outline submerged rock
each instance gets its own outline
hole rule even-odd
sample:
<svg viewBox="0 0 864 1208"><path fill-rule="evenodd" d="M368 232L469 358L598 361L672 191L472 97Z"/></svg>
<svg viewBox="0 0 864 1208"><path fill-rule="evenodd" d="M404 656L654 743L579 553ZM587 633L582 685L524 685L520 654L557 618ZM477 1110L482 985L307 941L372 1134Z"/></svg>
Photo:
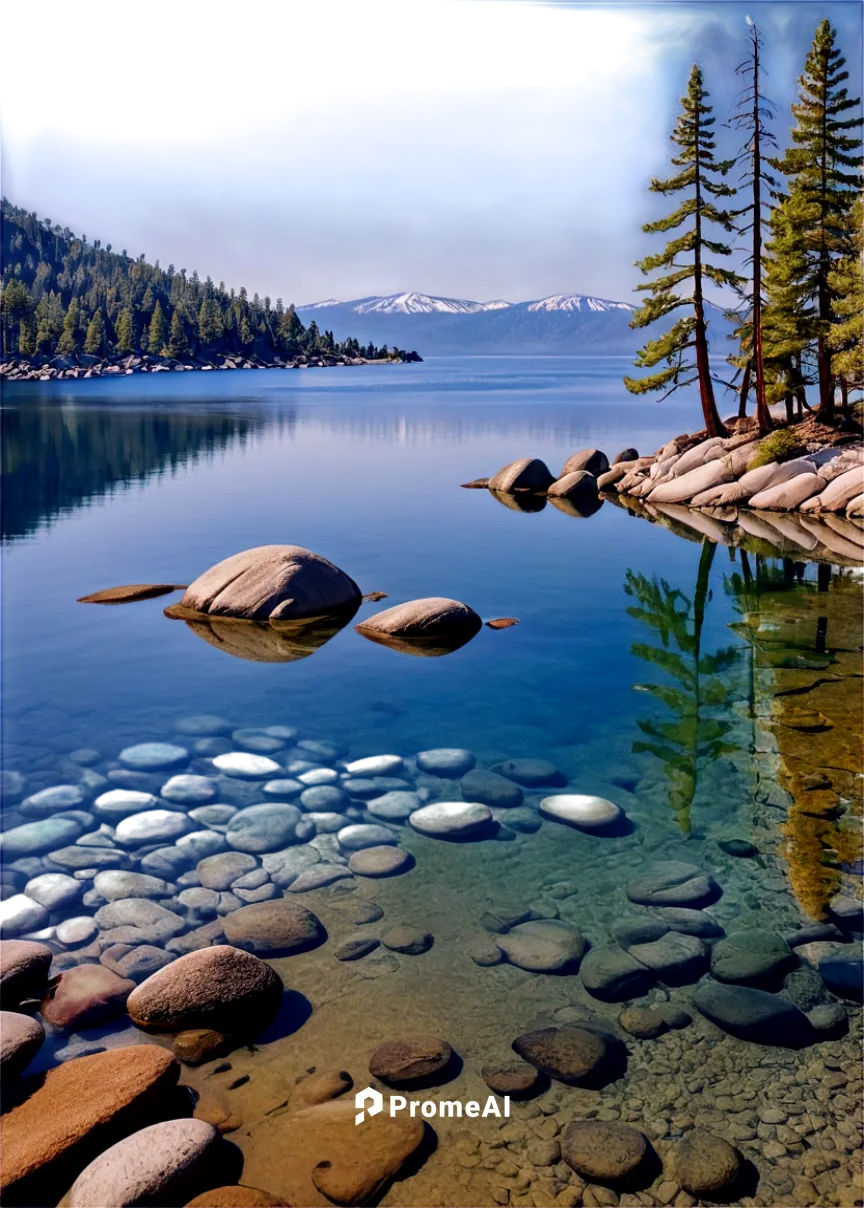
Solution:
<svg viewBox="0 0 864 1208"><path fill-rule="evenodd" d="M524 970L534 972L556 972L575 968L585 952L586 942L580 931L557 919L545 919L522 922L494 941L510 963Z"/></svg>
<svg viewBox="0 0 864 1208"><path fill-rule="evenodd" d="M580 977L586 990L595 997L603 1001L616 1002L641 997L650 989L654 981L654 973L622 949L608 947L592 949L583 960L580 969Z"/></svg>
<svg viewBox="0 0 864 1208"><path fill-rule="evenodd" d="M121 763L132 770L145 772L160 771L185 766L189 761L190 756L188 750L177 745L165 743L143 743L121 750L119 758Z"/></svg>
<svg viewBox="0 0 864 1208"><path fill-rule="evenodd" d="M491 1091L499 1095L507 1095L514 1099L524 1098L529 1096L542 1085L539 1071L531 1064L520 1062L494 1066L483 1066L481 1073L484 1081Z"/></svg>
<svg viewBox="0 0 864 1208"><path fill-rule="evenodd" d="M581 830L596 831L609 828L622 819L623 811L611 801L597 796L577 794L560 794L547 797L541 800L539 808L542 815L551 820L561 822Z"/></svg>
<svg viewBox="0 0 864 1208"><path fill-rule="evenodd" d="M212 616L233 617L256 621L297 619L319 617L355 607L360 604L361 592L357 585L347 574L318 554L295 545L268 545L243 551L220 562L197 578L187 589L181 602L184 608Z"/></svg>
<svg viewBox="0 0 864 1208"><path fill-rule="evenodd" d="M223 921L224 935L230 944L250 952L271 954L301 951L318 945L327 936L316 915L294 900L278 899L245 906L226 916Z"/></svg>
<svg viewBox="0 0 864 1208"><path fill-rule="evenodd" d="M9 939L0 941L0 1008L7 1011L17 1011L24 1000L41 999L47 986L49 970L54 954L52 949L43 944L24 940Z"/></svg>
<svg viewBox="0 0 864 1208"><path fill-rule="evenodd" d="M774 994L750 987L704 982L695 989L692 1003L705 1016L725 1031L741 1039L767 1045L798 1047L812 1038L811 1028L803 1012L790 1001Z"/></svg>
<svg viewBox="0 0 864 1208"><path fill-rule="evenodd" d="M784 938L775 932L754 928L731 933L712 948L711 957L711 974L722 982L756 983L789 967L795 960L792 951Z"/></svg>
<svg viewBox="0 0 864 1208"><path fill-rule="evenodd" d="M426 1085L444 1072L453 1060L453 1050L446 1040L431 1035L413 1035L386 1042L377 1048L370 1059L369 1070L371 1075L390 1085L408 1087L420 1084Z"/></svg>
<svg viewBox="0 0 864 1208"><path fill-rule="evenodd" d="M627 896L631 902L647 905L668 906L687 906L696 907L713 901L720 894L712 875L695 865L677 861L666 861L653 864L639 877L629 882L626 887Z"/></svg>
<svg viewBox="0 0 864 1208"><path fill-rule="evenodd" d="M44 1019L58 1030L76 1031L115 1018L124 1013L128 996L136 988L133 980L123 978L100 964L83 964L64 971L56 984L52 984L42 1002L41 1013Z"/></svg>
<svg viewBox="0 0 864 1208"><path fill-rule="evenodd" d="M726 1141L698 1127L689 1132L685 1138L674 1147L669 1157L669 1172L673 1180L692 1195L714 1197L730 1185L738 1175L741 1168L741 1160L737 1151Z"/></svg>
<svg viewBox="0 0 864 1208"><path fill-rule="evenodd" d="M500 808L518 807L523 803L524 795L521 788L511 780L493 771L485 769L474 769L464 774L461 780L461 791L465 801L473 801Z"/></svg>
<svg viewBox="0 0 864 1208"><path fill-rule="evenodd" d="M613 1045L608 1038L586 1028L569 1024L562 1027L550 1027L521 1035L514 1040L513 1047L518 1055L549 1077L570 1085L593 1085L600 1079L611 1057Z"/></svg>
<svg viewBox="0 0 864 1208"><path fill-rule="evenodd" d="M505 761L492 767L492 771L526 787L555 786L565 786L568 782L566 775L554 765L545 760L525 758L518 758Z"/></svg>
<svg viewBox="0 0 864 1208"><path fill-rule="evenodd" d="M0 1082L8 1089L9 1084L20 1075L39 1050L45 1038L45 1033L40 1023L26 1015L13 1011L0 1011Z"/></svg>
<svg viewBox="0 0 864 1208"><path fill-rule="evenodd" d="M476 766L476 758L470 750L457 748L439 748L418 753L416 758L417 766L421 771L431 775L453 779L460 778Z"/></svg>
<svg viewBox="0 0 864 1208"><path fill-rule="evenodd" d="M348 861L348 869L352 874L375 878L399 875L410 870L414 865L414 858L406 851L396 846L380 845L353 852Z"/></svg>
<svg viewBox="0 0 864 1208"><path fill-rule="evenodd" d="M596 1120L582 1120L571 1123L565 1132L561 1148L564 1160L571 1168L586 1179L603 1184L614 1184L622 1182L634 1174L646 1159L649 1149L645 1136L635 1128L617 1122Z"/></svg>
<svg viewBox="0 0 864 1208"><path fill-rule="evenodd" d="M479 835L491 827L493 816L490 809L484 804L477 802L446 802L438 801L425 806L411 814L409 821L413 829L429 837L441 839L463 839Z"/></svg>
<svg viewBox="0 0 864 1208"><path fill-rule="evenodd" d="M376 614L354 628L367 637L398 638L413 640L442 639L466 640L478 633L483 624L477 613L466 604L447 598L432 597L411 601L388 609Z"/></svg>
<svg viewBox="0 0 864 1208"><path fill-rule="evenodd" d="M0 935L5 939L19 935L37 931L49 922L49 913L46 908L25 894L19 893L0 901Z"/></svg>

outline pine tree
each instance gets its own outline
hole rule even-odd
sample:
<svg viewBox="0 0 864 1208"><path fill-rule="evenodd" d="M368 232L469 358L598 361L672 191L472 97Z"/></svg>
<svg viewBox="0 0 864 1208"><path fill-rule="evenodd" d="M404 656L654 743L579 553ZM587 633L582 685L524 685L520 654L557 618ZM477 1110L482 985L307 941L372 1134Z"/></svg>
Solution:
<svg viewBox="0 0 864 1208"><path fill-rule="evenodd" d="M101 310L96 309L87 327L84 348L86 354L99 356L102 351L105 338L104 324Z"/></svg>
<svg viewBox="0 0 864 1208"><path fill-rule="evenodd" d="M752 377L755 385L756 419L760 433L767 433L772 426L766 391L763 330L763 230L766 220L766 193L776 192L777 180L764 167L765 147L776 145L776 140L766 123L774 113L762 95L761 66L762 40L757 27L748 16L750 31L750 53L735 71L746 80L731 122L732 127L746 132L747 139L738 160L744 167L743 180L749 195L749 204L735 214L736 219L745 218L745 222L737 225L740 232L750 234L751 242L749 261L751 272L750 289L746 299L749 304L749 314L741 329L742 355L739 361L744 371L739 415L744 413L748 385Z"/></svg>
<svg viewBox="0 0 864 1208"><path fill-rule="evenodd" d="M849 254L838 260L829 276L829 286L832 292L832 309L834 321L826 340L834 353L832 360L832 372L840 380L845 409L849 389L864 389L864 201L860 195L849 212L847 221L851 231L851 249Z"/></svg>
<svg viewBox="0 0 864 1208"><path fill-rule="evenodd" d="M819 394L818 420L829 421L834 417L834 383L828 337L832 319L832 288L829 280L836 258L855 254L847 218L857 192L861 190L860 157L861 140L855 133L863 122L857 112L861 98L851 99L843 84L848 78L844 58L835 44L836 33L827 19L819 24L799 82L799 101L791 107L797 124L792 131L793 146L774 164L788 179L789 203L785 217L792 226L791 236L804 255L803 271L794 281L799 307L812 307L811 336L815 338Z"/></svg>
<svg viewBox="0 0 864 1208"><path fill-rule="evenodd" d="M116 348L118 352L132 352L135 346L135 328L133 315L130 308L126 307L119 314L116 326Z"/></svg>
<svg viewBox="0 0 864 1208"><path fill-rule="evenodd" d="M0 294L0 321L2 321L2 352L6 352L19 341L13 337L17 327L20 331L20 325L26 322L33 313L35 305L26 286L20 281L14 278L3 285L2 294Z"/></svg>
<svg viewBox="0 0 864 1208"><path fill-rule="evenodd" d="M77 299L73 297L66 312L61 335L57 347L57 353L61 355L74 355L78 350L79 307Z"/></svg>
<svg viewBox="0 0 864 1208"><path fill-rule="evenodd" d="M653 368L663 362L667 367L640 379L625 377L624 382L630 393L641 394L666 389L665 398L676 389L698 382L704 422L709 436L727 435L716 405L709 360L703 288L706 278L719 287L737 286L740 279L730 270L704 260L707 253L715 257L729 257L732 248L705 235L705 224L712 224L729 233L733 228L732 214L717 207L712 199L731 197L735 191L716 178L727 173L733 161L715 161L714 120L699 67L693 65L686 95L671 139L681 150L670 162L682 170L668 180L652 179L649 190L662 194L687 193L678 208L665 218L643 225L643 232L654 233L676 230L686 223L685 232L670 240L664 251L637 262L644 275L657 270L668 270L649 284L637 286L638 290L650 294L630 324L635 328L645 327L683 307L692 307L692 315L678 319L667 332L645 345L634 363L640 368ZM682 296L678 287L692 280L692 294ZM695 365L689 354L691 347L695 353Z"/></svg>
<svg viewBox="0 0 864 1208"><path fill-rule="evenodd" d="M151 354L160 356L166 339L166 325L161 302L156 300L149 328L148 348Z"/></svg>
<svg viewBox="0 0 864 1208"><path fill-rule="evenodd" d="M168 356L174 359L179 359L187 355L189 351L189 345L184 326L179 309L175 309L172 317L169 340L166 350Z"/></svg>
<svg viewBox="0 0 864 1208"><path fill-rule="evenodd" d="M240 342L243 349L248 349L254 341L254 334L247 318L244 314L240 320L239 335Z"/></svg>

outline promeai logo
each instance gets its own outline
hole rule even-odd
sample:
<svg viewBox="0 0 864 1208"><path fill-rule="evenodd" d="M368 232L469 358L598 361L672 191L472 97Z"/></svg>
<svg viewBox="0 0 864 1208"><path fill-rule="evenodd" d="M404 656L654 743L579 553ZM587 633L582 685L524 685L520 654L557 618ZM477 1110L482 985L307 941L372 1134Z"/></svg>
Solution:
<svg viewBox="0 0 864 1208"><path fill-rule="evenodd" d="M510 1096L504 1096L502 1106L494 1095L490 1095L482 1106L479 1101L443 1100L409 1100L403 1095L389 1095L388 1100L388 1114L392 1118L405 1111L412 1118L421 1117L426 1119L441 1118L484 1118L491 1116L502 1118L510 1118ZM367 1115L372 1116L384 1111L384 1096L371 1086L355 1093L355 1125L362 1124Z"/></svg>

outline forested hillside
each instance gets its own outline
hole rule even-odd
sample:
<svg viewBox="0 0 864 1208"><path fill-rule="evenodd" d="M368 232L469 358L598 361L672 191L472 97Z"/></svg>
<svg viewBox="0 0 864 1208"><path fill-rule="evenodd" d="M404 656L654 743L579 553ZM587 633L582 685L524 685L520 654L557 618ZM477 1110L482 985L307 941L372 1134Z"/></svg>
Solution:
<svg viewBox="0 0 864 1208"><path fill-rule="evenodd" d="M91 356L96 357L137 353L183 361L211 359L221 354L255 358L261 362L332 355L369 359L412 359L400 350L361 344L349 335L337 343L330 331L321 332L314 321L305 327L291 305L235 290L175 267L148 263L143 254L135 258L73 232L3 200L0 216L2 222L0 323L3 355L36 358Z"/></svg>

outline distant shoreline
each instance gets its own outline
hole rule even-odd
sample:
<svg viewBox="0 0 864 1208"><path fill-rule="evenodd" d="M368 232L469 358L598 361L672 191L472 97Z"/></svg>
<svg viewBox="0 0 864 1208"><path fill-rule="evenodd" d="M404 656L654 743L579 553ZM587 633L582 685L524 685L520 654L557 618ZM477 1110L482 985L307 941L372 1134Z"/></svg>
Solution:
<svg viewBox="0 0 864 1208"><path fill-rule="evenodd" d="M395 364L421 362L422 358L415 353L372 360L335 353L331 354L267 360L254 356L219 354L211 359L191 358L180 360L140 353L131 353L124 356L100 357L84 354L46 358L8 357L0 363L0 380L22 382L62 381L124 376L139 373L248 370L253 369L301 369L313 367L328 367Z"/></svg>

